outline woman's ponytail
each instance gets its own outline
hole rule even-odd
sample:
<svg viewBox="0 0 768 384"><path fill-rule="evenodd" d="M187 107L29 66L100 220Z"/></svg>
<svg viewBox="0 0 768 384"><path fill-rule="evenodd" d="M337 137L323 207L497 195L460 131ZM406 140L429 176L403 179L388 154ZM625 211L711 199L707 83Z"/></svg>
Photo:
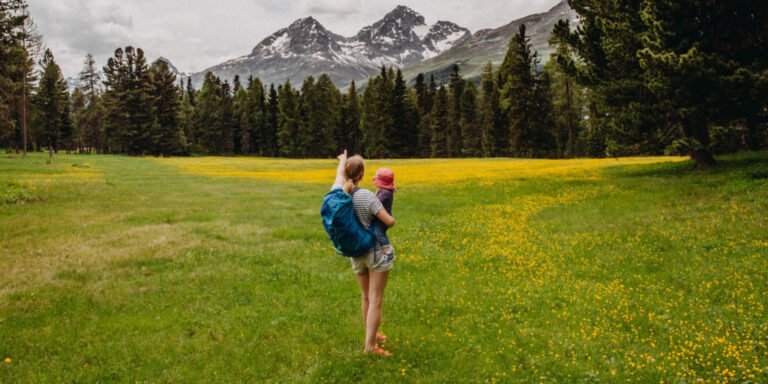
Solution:
<svg viewBox="0 0 768 384"><path fill-rule="evenodd" d="M345 168L345 175L346 181L342 189L347 193L351 195L354 190L357 184L362 178L364 174L365 165L364 160L361 156L356 155L349 158L346 163Z"/></svg>
<svg viewBox="0 0 768 384"><path fill-rule="evenodd" d="M352 180L349 179L348 178L343 186L343 190L348 194L352 194L355 188L355 185Z"/></svg>

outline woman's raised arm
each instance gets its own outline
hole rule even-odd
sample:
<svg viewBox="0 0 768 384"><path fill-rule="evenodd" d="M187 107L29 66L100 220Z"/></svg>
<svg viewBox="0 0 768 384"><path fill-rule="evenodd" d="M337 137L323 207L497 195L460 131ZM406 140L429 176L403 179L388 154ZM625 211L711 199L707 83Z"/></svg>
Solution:
<svg viewBox="0 0 768 384"><path fill-rule="evenodd" d="M334 184L335 185L343 186L346 180L345 175L345 170L347 158L347 150L345 149L343 153L338 156L339 163L337 167L336 176Z"/></svg>

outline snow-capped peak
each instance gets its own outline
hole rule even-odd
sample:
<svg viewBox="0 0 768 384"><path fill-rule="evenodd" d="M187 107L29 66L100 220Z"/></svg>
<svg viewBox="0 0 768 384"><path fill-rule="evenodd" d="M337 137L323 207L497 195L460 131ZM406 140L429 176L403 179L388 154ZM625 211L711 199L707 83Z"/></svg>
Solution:
<svg viewBox="0 0 768 384"><path fill-rule="evenodd" d="M279 56L284 57L290 57L294 55L310 54L318 52L326 52L330 50L338 49L338 40L343 38L330 32L315 19L311 17L302 18L295 21L287 27L279 30L259 43L253 50L251 56L259 55L265 57Z"/></svg>

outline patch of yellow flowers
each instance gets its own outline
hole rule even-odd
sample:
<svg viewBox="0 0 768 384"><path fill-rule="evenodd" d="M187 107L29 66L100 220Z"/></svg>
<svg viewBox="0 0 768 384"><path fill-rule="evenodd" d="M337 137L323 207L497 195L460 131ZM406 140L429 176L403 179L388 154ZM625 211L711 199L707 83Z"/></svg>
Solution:
<svg viewBox="0 0 768 384"><path fill-rule="evenodd" d="M551 160L493 159L439 159L417 160L367 160L366 176L364 182L369 181L380 166L392 169L396 176L396 183L405 186L419 186L461 182L466 181L480 181L484 183L493 183L500 180L536 178L581 179L593 179L598 177L594 171L614 166L683 161L687 159L679 157L637 157L631 158ZM184 173L218 177L248 178L287 182L298 182L323 184L332 183L335 176L336 160L294 160L280 159L208 157L204 158L185 158L155 159L161 162L177 166Z"/></svg>

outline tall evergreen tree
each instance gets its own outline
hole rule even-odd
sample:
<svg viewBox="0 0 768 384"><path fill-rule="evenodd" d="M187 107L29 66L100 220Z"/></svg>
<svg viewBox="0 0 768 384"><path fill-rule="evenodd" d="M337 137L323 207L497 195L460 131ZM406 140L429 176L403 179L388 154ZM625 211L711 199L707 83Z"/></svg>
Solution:
<svg viewBox="0 0 768 384"><path fill-rule="evenodd" d="M189 104L193 107L197 106L196 105L196 91L192 82L191 77L188 77L187 80L186 92L187 92Z"/></svg>
<svg viewBox="0 0 768 384"><path fill-rule="evenodd" d="M645 46L639 50L640 64L650 89L664 101L668 118L681 126L689 147L689 154L698 167L708 167L715 163L710 146L710 128L714 123L727 124L733 120L746 118L747 122L755 122L768 103L768 9L763 1L747 0L720 2L697 0L683 2L666 0L643 2L641 16L645 30L640 37ZM743 108L745 103L755 105L756 108ZM756 95L757 103L747 101Z"/></svg>
<svg viewBox="0 0 768 384"><path fill-rule="evenodd" d="M449 130L446 137L447 141L447 156L454 157L460 156L462 152L461 127L461 100L465 86L465 82L460 74L460 70L458 64L454 64L449 79Z"/></svg>
<svg viewBox="0 0 768 384"><path fill-rule="evenodd" d="M462 155L469 157L478 157L482 155L482 132L478 123L477 98L477 89L473 82L469 81L466 85L461 97L460 111L461 117L460 123L462 142Z"/></svg>
<svg viewBox="0 0 768 384"><path fill-rule="evenodd" d="M448 93L444 86L440 86L437 92L431 116L432 127L431 140L431 157L435 158L448 156L448 135L450 128L448 113L449 107L449 100Z"/></svg>
<svg viewBox="0 0 768 384"><path fill-rule="evenodd" d="M278 130L281 125L280 118L280 105L277 91L272 84L270 84L268 101L266 107L266 118L262 136L263 154L265 156L278 156L282 153L279 150L279 139Z"/></svg>
<svg viewBox="0 0 768 384"><path fill-rule="evenodd" d="M70 96L70 118L72 126L72 141L73 147L78 153L83 152L85 139L86 136L84 127L81 121L86 105L85 97L82 90L79 87L74 89L74 90Z"/></svg>
<svg viewBox="0 0 768 384"><path fill-rule="evenodd" d="M650 90L639 61L638 52L643 46L643 35L647 29L642 22L642 2L631 0L606 1L602 0L572 0L568 2L580 16L580 27L569 36L563 25L555 30L559 42L567 42L583 65L578 68L577 80L588 89L589 108L590 114L584 135L589 144L591 155L609 154L614 155L652 154L661 153L677 135L664 121L669 119L664 116L662 101Z"/></svg>
<svg viewBox="0 0 768 384"><path fill-rule="evenodd" d="M235 139L236 139L235 152L237 153L246 155L251 153L251 147L253 142L252 135L253 130L252 125L252 120L249 113L249 108L251 101L247 90L241 87L240 86L233 99L233 118L236 124ZM248 79L251 84L253 79Z"/></svg>
<svg viewBox="0 0 768 384"><path fill-rule="evenodd" d="M187 88L183 93L180 103L179 112L179 123L180 131L183 133L185 140L181 149L181 154L187 155L191 153L195 136L195 110L189 99L189 92Z"/></svg>
<svg viewBox="0 0 768 384"><path fill-rule="evenodd" d="M352 81L347 92L344 96L343 101L341 121L341 128L338 140L341 145L339 150L347 149L351 153L362 153L362 133L360 129L361 108L359 99L357 93L355 82Z"/></svg>
<svg viewBox="0 0 768 384"><path fill-rule="evenodd" d="M84 62L84 66L79 75L80 84L85 98L85 107L78 119L78 123L84 135L84 145L87 151L92 152L98 152L102 150L103 140L103 120L104 110L101 98L101 77L96 68L94 59L92 54L88 53Z"/></svg>
<svg viewBox="0 0 768 384"><path fill-rule="evenodd" d="M104 83L106 88L104 97L107 110L106 119L106 128L113 150L138 155L153 151L152 138L152 129L154 125L152 99L150 93L148 66L143 51L129 46L124 49L116 50L114 57L109 59L104 71L106 79Z"/></svg>
<svg viewBox="0 0 768 384"><path fill-rule="evenodd" d="M48 147L50 155L59 150L71 135L69 94L61 71L50 50L46 50L41 61L41 68L39 87L34 100L45 137L45 142Z"/></svg>
<svg viewBox="0 0 768 384"><path fill-rule="evenodd" d="M328 157L336 154L340 146L336 140L339 135L338 131L340 124L341 95L338 89L327 74L322 74L314 85L302 94L303 106L306 111L306 119L303 125L308 129L307 135L310 139L309 144L303 152L310 157Z"/></svg>
<svg viewBox="0 0 768 384"><path fill-rule="evenodd" d="M383 68L380 75L370 79L363 95L363 105L361 117L361 127L363 134L363 145L368 157L380 158L391 157L391 141L394 129L392 96L394 85L394 73Z"/></svg>
<svg viewBox="0 0 768 384"><path fill-rule="evenodd" d="M554 93L553 97L555 122L559 128L556 137L559 143L559 151L563 157L574 157L577 153L577 143L579 135L579 107L577 103L580 98L575 82L578 71L574 58L575 54L572 49L573 43L573 35L570 35L569 20L561 20L556 23L549 43L556 48L545 68L549 68L553 78Z"/></svg>
<svg viewBox="0 0 768 384"><path fill-rule="evenodd" d="M27 17L25 13L27 2L19 0L1 0L0 5L0 146L9 146L17 149L23 145L23 133L19 128L20 124L19 107L28 90L24 89L27 84L23 77L29 72L25 70L33 66L29 61L30 57L23 44L23 30Z"/></svg>
<svg viewBox="0 0 768 384"><path fill-rule="evenodd" d="M413 151L412 147L416 140L413 134L417 134L416 130L410 125L409 117L408 104L406 98L407 87L404 79L401 70L397 69L393 83L391 96L392 130L391 134L386 137L386 143L389 148L390 156L399 157L409 156Z"/></svg>
<svg viewBox="0 0 768 384"><path fill-rule="evenodd" d="M17 14L22 18L18 36L19 43L21 48L18 52L19 65L18 66L21 75L19 80L21 84L21 95L18 106L19 124L21 128L22 142L22 151L25 156L29 143L29 109L30 95L35 85L36 77L36 61L41 57L43 46L42 36L38 31L33 19L29 16L28 5L23 1L16 1L18 9Z"/></svg>
<svg viewBox="0 0 768 384"><path fill-rule="evenodd" d="M416 155L422 157L427 158L432 155L432 142L431 138L432 132L432 112L437 91L437 87L434 75L431 75L429 84L420 96L417 88L417 96L419 100L420 111L420 115L417 140L418 144L418 149Z"/></svg>
<svg viewBox="0 0 768 384"><path fill-rule="evenodd" d="M279 116L279 130L277 135L280 155L288 157L299 157L302 155L300 149L300 143L298 139L301 122L299 99L298 93L292 86L288 79L286 83L279 87L278 92Z"/></svg>
<svg viewBox="0 0 768 384"><path fill-rule="evenodd" d="M299 104L298 109L299 113L297 133L295 139L296 151L294 156L304 158L310 156L313 151L312 147L318 135L315 129L315 123L310 116L316 107L314 90L315 86L315 78L309 75L304 81L298 95L298 100Z"/></svg>
<svg viewBox="0 0 768 384"><path fill-rule="evenodd" d="M221 147L224 154L230 155L234 152L235 142L235 122L239 123L239 118L235 121L233 114L233 104L232 89L230 85L227 81L223 81L221 88L221 103L220 107L221 115Z"/></svg>
<svg viewBox="0 0 768 384"><path fill-rule="evenodd" d="M176 85L176 75L171 72L166 62L158 59L151 65L149 78L155 118L155 128L153 133L154 153L158 155L168 156L182 153L186 140L184 133L179 124L180 101L179 96L179 89Z"/></svg>
<svg viewBox="0 0 768 384"><path fill-rule="evenodd" d="M208 72L205 76L202 88L196 95L197 103L195 110L195 146L197 151L218 154L224 151L221 133L223 124L221 115L222 95L222 85L220 79Z"/></svg>
<svg viewBox="0 0 768 384"><path fill-rule="evenodd" d="M511 39L507 53L500 69L500 79L503 83L501 92L502 102L506 108L509 120L509 155L520 157L529 157L533 155L536 144L533 140L536 116L535 95L535 84L534 71L536 63L536 54L531 51L531 46L526 31L525 24L521 24L518 31Z"/></svg>
<svg viewBox="0 0 768 384"><path fill-rule="evenodd" d="M500 119L501 111L499 103L499 95L498 88L495 81L492 64L489 61L483 72L481 84L482 98L478 117L480 128L481 152L483 157L497 156L497 137L503 136L502 131L503 127L500 123ZM501 142L506 143L506 139Z"/></svg>
<svg viewBox="0 0 768 384"><path fill-rule="evenodd" d="M247 96L246 112L248 116L248 134L251 139L250 145L251 151L263 157L267 150L268 143L274 140L274 133L270 134L271 139L267 139L267 108L265 90L260 78L249 77L248 81ZM245 128L242 133L245 134Z"/></svg>

